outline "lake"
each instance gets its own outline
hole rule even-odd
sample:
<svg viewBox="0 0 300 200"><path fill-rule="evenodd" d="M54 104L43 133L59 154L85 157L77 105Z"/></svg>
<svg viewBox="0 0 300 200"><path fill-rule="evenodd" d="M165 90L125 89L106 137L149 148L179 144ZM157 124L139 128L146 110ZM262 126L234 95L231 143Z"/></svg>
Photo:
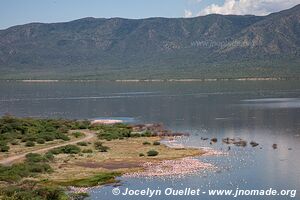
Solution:
<svg viewBox="0 0 300 200"><path fill-rule="evenodd" d="M119 118L140 123L162 122L167 128L177 131L188 132L192 135L187 138L183 138L178 141L188 146L199 147L209 147L227 152L226 156L199 157L200 161L213 163L217 167L217 171L206 171L183 177L169 178L120 178L122 184L118 188L123 192L126 188L135 189L159 189L164 190L168 188L181 189L190 188L208 192L211 189L246 189L267 190L271 188L279 190L300 190L300 81L231 81L209 82L165 82L153 83L79 82L27 83L1 81L0 86L0 114L9 113L13 115L20 116L79 119L108 118ZM113 185L91 190L91 199L107 200L116 199L138 199L151 197L112 195ZM248 141L255 141L259 143L259 147L232 147L228 152L228 147L220 142L225 137L235 138L239 137ZM168 196L164 195L152 197L152 199L226 199L232 199L232 196L210 196L206 193L199 196ZM291 196L241 196L234 199L291 199ZM212 145L207 141L202 141L201 137L218 138L219 142ZM277 149L271 148L274 143L278 145ZM299 194L293 199L299 199Z"/></svg>

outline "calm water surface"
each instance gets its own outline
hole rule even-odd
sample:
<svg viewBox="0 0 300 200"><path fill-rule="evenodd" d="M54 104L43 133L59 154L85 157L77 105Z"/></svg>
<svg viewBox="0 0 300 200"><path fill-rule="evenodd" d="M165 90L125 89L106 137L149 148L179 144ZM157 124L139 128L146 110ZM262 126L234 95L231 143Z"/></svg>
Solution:
<svg viewBox="0 0 300 200"><path fill-rule="evenodd" d="M217 172L203 172L189 176L178 178L154 178L150 179L134 178L120 178L122 181L121 192L126 188L135 189L163 189L168 188L183 189L187 187L194 189L200 188L204 191L211 189L277 189L300 190L300 82L294 81L267 81L265 82L218 82L196 83L118 83L98 82L80 83L76 82L40 83L0 82L0 114L9 113L18 116L45 117L54 118L89 119L103 117L115 117L142 122L162 122L170 129L179 131L190 132L192 136L180 140L184 145L200 147L204 146L227 151L227 146L220 143L211 146L208 141L202 141L200 137L216 137L220 140L225 137L239 137L250 141L254 140L260 144L258 148L246 147L233 147L229 152L229 156L209 157L199 157L201 161L213 163L218 167ZM111 191L114 187L109 186L91 191L91 199L109 200L114 199L140 199L149 197L114 196ZM171 196L154 196L153 199L234 199L231 197L211 197L207 195L202 195L197 197ZM235 199L293 199L289 197L275 196L271 197L239 197ZM278 144L278 149L274 150L271 145L275 143ZM300 199L299 193L294 199Z"/></svg>

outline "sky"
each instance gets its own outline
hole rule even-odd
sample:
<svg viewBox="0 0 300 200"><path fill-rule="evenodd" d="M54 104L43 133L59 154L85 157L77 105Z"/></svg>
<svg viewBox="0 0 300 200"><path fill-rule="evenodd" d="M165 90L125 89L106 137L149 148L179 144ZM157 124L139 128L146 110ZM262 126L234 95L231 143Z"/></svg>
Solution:
<svg viewBox="0 0 300 200"><path fill-rule="evenodd" d="M300 0L0 0L0 29L5 29L12 26L33 22L42 22L46 23L55 22L64 22L86 17L107 18L117 17L138 19L136 18L161 17L168 17L172 18L177 17L193 17L215 13L222 14L236 14L243 15L247 14L262 15L266 15L270 13L290 8L300 3Z"/></svg>

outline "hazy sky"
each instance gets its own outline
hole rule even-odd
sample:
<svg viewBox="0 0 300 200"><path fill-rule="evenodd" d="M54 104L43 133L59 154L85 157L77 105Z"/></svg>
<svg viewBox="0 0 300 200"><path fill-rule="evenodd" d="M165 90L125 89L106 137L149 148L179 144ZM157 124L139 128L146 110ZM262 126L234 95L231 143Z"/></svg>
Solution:
<svg viewBox="0 0 300 200"><path fill-rule="evenodd" d="M297 4L300 4L300 0L0 0L0 29L4 29L11 26L33 22L59 22L72 20L85 17L95 17L99 18L103 17L107 18L114 17L132 18L163 17L193 17L212 13L229 14L247 14L264 15L281 10L289 8Z"/></svg>

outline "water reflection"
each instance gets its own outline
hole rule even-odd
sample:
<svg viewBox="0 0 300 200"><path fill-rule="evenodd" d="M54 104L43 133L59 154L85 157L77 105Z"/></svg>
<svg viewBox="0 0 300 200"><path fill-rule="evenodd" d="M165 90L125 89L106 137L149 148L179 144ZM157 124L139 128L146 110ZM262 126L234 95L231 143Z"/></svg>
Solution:
<svg viewBox="0 0 300 200"><path fill-rule="evenodd" d="M0 114L9 113L19 116L54 117L85 119L104 117L119 117L137 120L141 122L163 122L167 127L176 131L191 132L191 137L179 141L189 146L210 147L227 151L228 146L219 142L211 146L209 141L203 141L200 137L217 137L219 141L226 137L235 138L239 137L248 141L255 141L259 143L259 147L253 148L249 144L246 148L232 146L228 156L220 157L199 157L203 161L210 162L219 167L220 171L184 177L179 179L123 179L123 187L137 188L156 187L164 188L169 187L194 187L198 186L203 189L235 189L236 187L250 189L267 189L271 187L281 189L300 189L300 162L299 158L300 150L300 86L299 82L271 82L223 82L201 83L132 83L128 84L120 83L45 83L37 84L0 82ZM125 199L121 196L112 196L111 187L106 187L92 192L92 199ZM154 199L187 199L183 197L171 197L161 196ZM272 197L268 199L290 199L281 197ZM278 149L274 150L271 145L278 144ZM201 199L212 199L207 196L201 196ZM233 199L223 197L219 199ZM131 197L129 199L141 199Z"/></svg>

